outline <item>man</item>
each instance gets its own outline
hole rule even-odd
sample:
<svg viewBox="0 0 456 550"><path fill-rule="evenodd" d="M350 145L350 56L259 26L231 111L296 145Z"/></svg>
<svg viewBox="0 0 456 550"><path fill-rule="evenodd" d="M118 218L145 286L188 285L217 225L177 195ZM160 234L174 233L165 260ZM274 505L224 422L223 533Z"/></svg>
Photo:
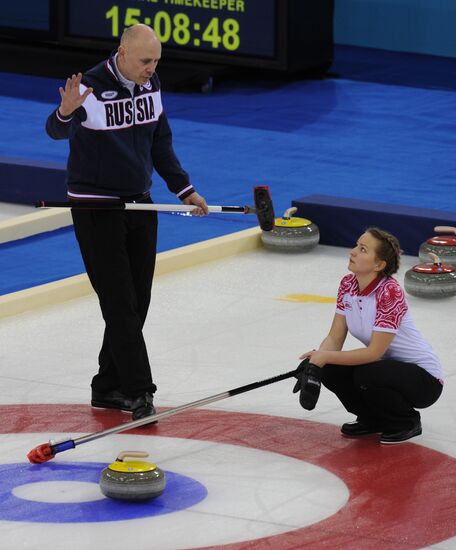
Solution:
<svg viewBox="0 0 456 550"><path fill-rule="evenodd" d="M151 175L154 168L165 180L170 191L186 204L195 205L194 215L208 214L207 202L194 189L173 150L171 130L162 107L159 80L155 72L161 53L161 44L153 30L146 25L138 24L125 30L118 49L110 58L82 75L73 75L60 90L61 104L47 119L46 130L53 139L69 139L70 149L67 170L68 198L77 202L87 201L88 209L72 209L75 232L88 275L98 297L106 326L99 358L99 371L92 380L92 406L132 411L134 420L154 414L153 395L156 389L152 376L142 331L149 305L156 256L157 214L152 211L99 210L89 207L98 201L150 202Z"/></svg>

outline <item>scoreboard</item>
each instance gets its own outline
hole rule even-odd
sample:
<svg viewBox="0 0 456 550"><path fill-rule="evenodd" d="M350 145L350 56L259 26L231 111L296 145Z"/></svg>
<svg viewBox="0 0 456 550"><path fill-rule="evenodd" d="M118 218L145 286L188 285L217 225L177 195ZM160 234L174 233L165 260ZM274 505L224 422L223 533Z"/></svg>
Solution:
<svg viewBox="0 0 456 550"><path fill-rule="evenodd" d="M333 24L334 0L18 0L5 2L0 13L0 35L40 37L62 45L86 48L114 49L124 29L139 22L153 27L163 45L163 55L169 58L224 64L293 71L330 64L333 56Z"/></svg>

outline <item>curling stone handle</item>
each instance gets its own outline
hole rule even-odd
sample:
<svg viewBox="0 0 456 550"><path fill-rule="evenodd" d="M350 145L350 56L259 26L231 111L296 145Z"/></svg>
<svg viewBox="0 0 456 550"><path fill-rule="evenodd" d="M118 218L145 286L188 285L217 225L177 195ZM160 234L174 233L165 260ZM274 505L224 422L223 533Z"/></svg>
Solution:
<svg viewBox="0 0 456 550"><path fill-rule="evenodd" d="M434 231L439 232L452 233L456 234L456 227L446 226L436 226L435 228L434 226Z"/></svg>
<svg viewBox="0 0 456 550"><path fill-rule="evenodd" d="M428 255L430 257L434 264L441 264L441 260L440 259L435 253L429 252Z"/></svg>
<svg viewBox="0 0 456 550"><path fill-rule="evenodd" d="M116 461L122 462L125 457L129 457L144 458L148 457L150 455L146 452L140 451L123 451L117 456Z"/></svg>
<svg viewBox="0 0 456 550"><path fill-rule="evenodd" d="M297 208L298 207L292 207L288 209L287 209L284 213L282 217L284 219L290 219L295 212L296 214Z"/></svg>

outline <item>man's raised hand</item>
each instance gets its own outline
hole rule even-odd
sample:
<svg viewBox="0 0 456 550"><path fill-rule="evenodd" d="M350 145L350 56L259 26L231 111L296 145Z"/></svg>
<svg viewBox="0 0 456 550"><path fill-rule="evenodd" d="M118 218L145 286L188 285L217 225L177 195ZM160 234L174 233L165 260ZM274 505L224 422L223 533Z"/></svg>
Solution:
<svg viewBox="0 0 456 550"><path fill-rule="evenodd" d="M80 90L80 86L82 78L82 73L78 73L77 75L73 74L71 78L67 78L65 85L65 88L60 87L59 90L61 98L61 103L59 107L59 114L65 117L70 115L83 104L86 98L93 92L93 88L87 88L81 95Z"/></svg>

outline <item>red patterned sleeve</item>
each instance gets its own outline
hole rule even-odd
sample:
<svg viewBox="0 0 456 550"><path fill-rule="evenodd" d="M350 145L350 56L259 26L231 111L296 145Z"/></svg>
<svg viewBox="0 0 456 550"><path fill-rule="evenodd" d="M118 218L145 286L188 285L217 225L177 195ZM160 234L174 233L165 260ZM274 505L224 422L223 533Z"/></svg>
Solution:
<svg viewBox="0 0 456 550"><path fill-rule="evenodd" d="M381 331L397 333L402 320L407 311L408 307L405 298L404 292L396 280L392 278L381 287L377 293L377 303L376 316L373 328Z"/></svg>
<svg viewBox="0 0 456 550"><path fill-rule="evenodd" d="M337 297L336 308L336 312L345 315L344 296L349 293L352 288L353 284L353 275L348 274L341 280L338 291Z"/></svg>

